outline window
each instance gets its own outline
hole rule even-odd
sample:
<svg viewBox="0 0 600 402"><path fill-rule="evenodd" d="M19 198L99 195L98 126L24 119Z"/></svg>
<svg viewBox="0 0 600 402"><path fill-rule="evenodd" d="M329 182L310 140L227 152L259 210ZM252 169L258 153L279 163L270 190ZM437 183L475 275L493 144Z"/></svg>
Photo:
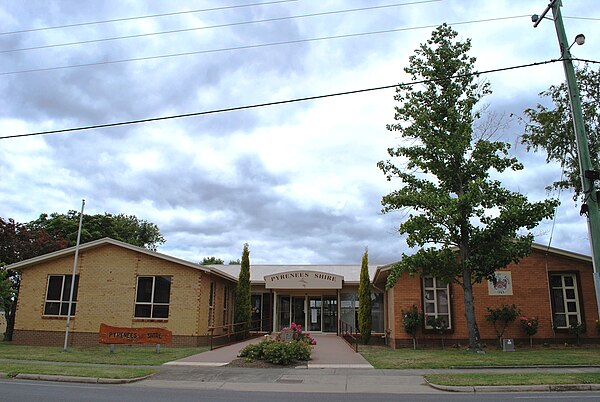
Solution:
<svg viewBox="0 0 600 402"><path fill-rule="evenodd" d="M224 295L223 304L223 311L224 309L223 316L223 325L227 325L228 323L228 306L229 290L227 286L224 286L224 290L223 295Z"/></svg>
<svg viewBox="0 0 600 402"><path fill-rule="evenodd" d="M170 298L171 276L138 276L137 282L136 300L134 318L168 319L169 314L169 306Z"/></svg>
<svg viewBox="0 0 600 402"><path fill-rule="evenodd" d="M552 301L554 327L561 329L566 329L581 322L581 314L580 310L576 276L575 274L551 274L550 278Z"/></svg>
<svg viewBox="0 0 600 402"><path fill-rule="evenodd" d="M214 325L214 308L215 288L215 283L211 281L210 285L209 294L209 305L208 322L208 326L211 327Z"/></svg>
<svg viewBox="0 0 600 402"><path fill-rule="evenodd" d="M45 302L44 315L53 316L67 316L71 287L72 275L50 275L48 278L48 282ZM71 316L75 315L79 276L76 274L73 296L73 301L70 314Z"/></svg>
<svg viewBox="0 0 600 402"><path fill-rule="evenodd" d="M451 326L451 321L449 303L449 284L433 277L424 277L423 280L424 316L425 320L425 328L430 329L434 327L430 324L433 319L439 319L445 323L449 329Z"/></svg>

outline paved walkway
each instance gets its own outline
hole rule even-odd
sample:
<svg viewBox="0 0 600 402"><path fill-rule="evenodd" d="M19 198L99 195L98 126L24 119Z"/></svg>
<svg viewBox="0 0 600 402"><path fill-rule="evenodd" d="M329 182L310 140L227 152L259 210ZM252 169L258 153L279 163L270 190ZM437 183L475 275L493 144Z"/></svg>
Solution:
<svg viewBox="0 0 600 402"><path fill-rule="evenodd" d="M372 367L364 358L361 354L354 352L350 345L341 338L333 334L312 334L317 343L312 350L311 359L308 363L308 368L349 368L372 369ZM214 367L223 366L236 359L240 351L247 345L260 342L263 338L255 338L250 340L210 351L205 352L167 363L164 365L175 366L195 366Z"/></svg>

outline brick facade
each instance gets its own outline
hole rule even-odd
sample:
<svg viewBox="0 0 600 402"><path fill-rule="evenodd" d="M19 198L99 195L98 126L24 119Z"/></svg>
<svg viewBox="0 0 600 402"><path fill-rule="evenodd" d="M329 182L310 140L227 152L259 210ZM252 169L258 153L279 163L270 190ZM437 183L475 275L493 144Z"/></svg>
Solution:
<svg viewBox="0 0 600 402"><path fill-rule="evenodd" d="M486 308L498 308L505 304L510 305L515 304L520 310L522 315L529 317L537 317L539 321L538 332L533 338L535 344L548 343L574 343L577 339L565 330L553 330L552 310L549 286L549 275L553 273L574 273L577 278L581 314L587 330L581 337L582 342L595 343L600 341L596 332L596 320L598 316L593 278L592 262L556 253L547 253L539 249L534 249L532 253L517 264L510 264L504 271L511 272L513 295L489 295L487 281L474 285L474 298L476 310L476 317L482 341L490 345L496 345L498 341L492 324L485 319L487 312ZM395 347L412 347L412 338L404 331L402 311L409 310L413 304L418 306L419 311L423 311L423 299L422 280L419 276L412 277L405 273L397 282L393 288L388 292L395 310L388 310L388 327L391 331L389 344ZM451 329L444 335L445 345L468 345L468 335L464 312L463 291L459 285L450 284ZM503 337L515 339L519 343L530 343L518 320L508 325ZM419 331L417 338L420 345L441 345L441 336L436 333Z"/></svg>
<svg viewBox="0 0 600 402"><path fill-rule="evenodd" d="M208 344L208 307L210 282L215 282L215 289L235 288L235 282L201 269L179 264L149 253L109 243L80 251L77 271L79 279L76 313L70 324L70 343L74 345L97 345L100 323L122 327L160 327L173 332L173 346L193 346ZM63 345L67 317L44 317L46 291L49 275L72 275L73 254L27 266L23 271L17 309L14 337L14 344ZM168 319L142 319L134 317L137 276L171 276L171 286ZM223 321L223 296L216 293L214 310L221 312L217 325Z"/></svg>

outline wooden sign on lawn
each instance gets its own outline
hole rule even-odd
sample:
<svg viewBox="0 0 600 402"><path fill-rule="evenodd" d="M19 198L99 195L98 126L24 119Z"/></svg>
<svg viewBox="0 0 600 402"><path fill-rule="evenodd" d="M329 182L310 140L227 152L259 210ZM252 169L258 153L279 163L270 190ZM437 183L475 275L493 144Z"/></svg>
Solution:
<svg viewBox="0 0 600 402"><path fill-rule="evenodd" d="M167 344L172 342L172 332L163 328L138 328L116 327L110 326L102 323L100 326L99 338L99 342L105 344Z"/></svg>

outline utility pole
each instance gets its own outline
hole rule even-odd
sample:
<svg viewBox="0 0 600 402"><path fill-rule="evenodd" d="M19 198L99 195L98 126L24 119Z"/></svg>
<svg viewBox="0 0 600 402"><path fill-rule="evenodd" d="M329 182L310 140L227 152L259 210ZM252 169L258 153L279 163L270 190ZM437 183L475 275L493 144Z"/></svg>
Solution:
<svg viewBox="0 0 600 402"><path fill-rule="evenodd" d="M562 0L552 0L541 16L533 15L534 29L543 20L548 11L552 10L553 18L560 48L568 88L577 146L581 181L584 197L580 212L581 216L586 214L593 262L593 274L598 312L600 316L600 261L600 216L599 203L600 192L596 191L595 183L600 177L600 173L593 170L588 145L588 141L585 129L578 86L576 80L575 72L571 57L570 48L576 41L578 45L584 44L585 38L582 34L577 35L574 42L570 45L566 35L560 8L562 4Z"/></svg>
<svg viewBox="0 0 600 402"><path fill-rule="evenodd" d="M73 268L71 279L70 293L68 307L66 324L64 344L63 351L65 352L67 351L69 330L70 328L71 315L71 311L73 303L74 291L76 279L76 272L79 250L83 217L83 215L85 204L85 199L83 199L82 203L77 236Z"/></svg>

